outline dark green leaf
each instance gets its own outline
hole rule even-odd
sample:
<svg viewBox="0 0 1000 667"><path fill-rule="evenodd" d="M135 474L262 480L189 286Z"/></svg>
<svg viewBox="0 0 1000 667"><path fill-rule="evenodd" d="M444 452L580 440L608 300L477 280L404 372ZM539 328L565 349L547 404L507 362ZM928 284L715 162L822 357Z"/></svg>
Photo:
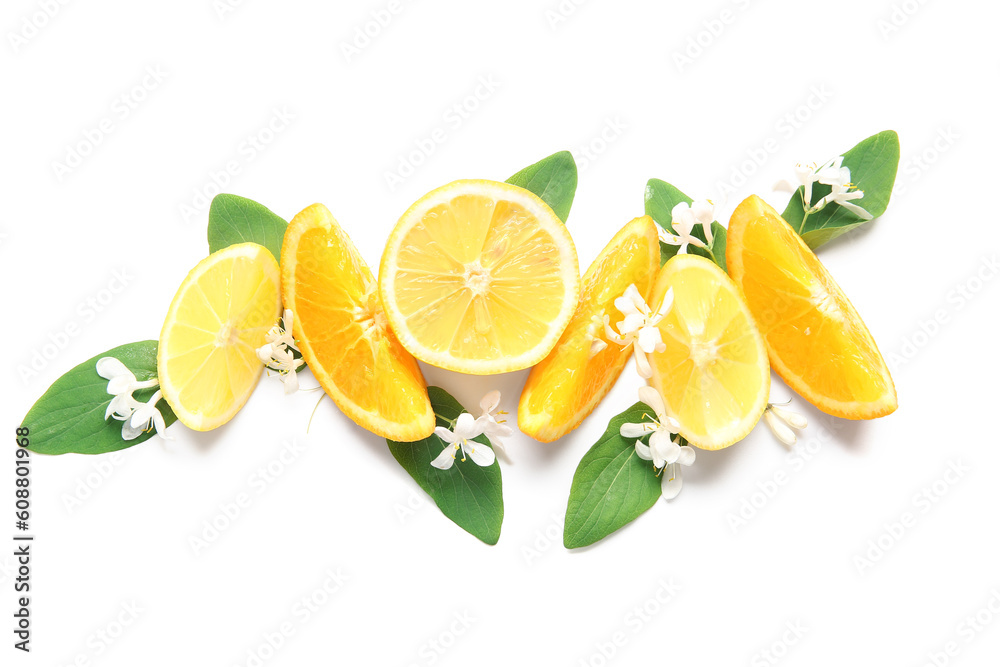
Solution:
<svg viewBox="0 0 1000 667"><path fill-rule="evenodd" d="M431 497L446 516L462 528L485 543L492 545L498 543L504 514L501 473L498 461L484 468L470 460L462 461L460 456L449 470L441 470L431 466L431 461L441 453L447 444L438 437L433 435L425 440L407 443L387 441L392 454L401 465ZM429 387L428 392L439 426L452 427L450 422L466 411L457 401L441 388ZM484 435L475 440L488 446L489 442Z"/></svg>
<svg viewBox="0 0 1000 667"><path fill-rule="evenodd" d="M143 341L114 348L79 365L58 379L30 409L22 424L30 429L30 450L44 454L61 454L68 453L97 454L121 450L148 440L154 433L145 433L130 442L122 439L123 422L112 418L105 420L105 412L113 397L107 393L108 380L101 377L96 370L97 361L103 357L116 357L141 381L156 377L157 341ZM168 426L175 422L176 417L164 400L157 404ZM142 402L147 401L157 389L152 388L135 392L133 397Z"/></svg>
<svg viewBox="0 0 1000 667"><path fill-rule="evenodd" d="M520 171L508 179L507 183L529 190L546 202L563 222L567 221L574 198L578 180L577 166L571 152L563 151L552 155Z"/></svg>
<svg viewBox="0 0 1000 667"><path fill-rule="evenodd" d="M564 531L564 543L567 548L577 548L592 544L624 526L652 507L661 494L661 480L656 476L651 462L640 459L635 450L634 440L622 438L619 432L622 424L648 421L647 415L653 414L652 408L640 402L612 419L604 435L585 455L575 473L569 498Z"/></svg>
<svg viewBox="0 0 1000 667"><path fill-rule="evenodd" d="M279 263L284 235L287 226L287 222L262 205L249 199L230 194L219 194L212 201L209 213L208 235L210 254L232 245L247 242L253 242L266 247Z"/></svg>
<svg viewBox="0 0 1000 667"><path fill-rule="evenodd" d="M672 226L672 210L679 203L692 203L693 200L674 186L659 179L650 179L647 183L645 193L645 212L661 227L672 234L676 233ZM713 241L710 252L704 249L689 245L688 252L714 260L722 269L726 270L725 250L726 246L726 228L717 222L713 222L712 227ZM679 247L661 242L660 246L661 254L661 266L678 253ZM699 224L691 231L694 236L707 243L703 228Z"/></svg>
<svg viewBox="0 0 1000 667"><path fill-rule="evenodd" d="M894 185L900 157L899 137L894 131L888 130L869 137L844 154L843 166L850 168L852 181L858 189L864 192L864 197L852 202L864 208L876 219L886 211ZM859 216L836 204L826 205L821 211L809 215L803 224L804 213L803 190L801 186L792 197L782 216L802 237L810 247L814 250L843 234L865 223ZM831 192L830 186L815 183L812 194L812 205Z"/></svg>

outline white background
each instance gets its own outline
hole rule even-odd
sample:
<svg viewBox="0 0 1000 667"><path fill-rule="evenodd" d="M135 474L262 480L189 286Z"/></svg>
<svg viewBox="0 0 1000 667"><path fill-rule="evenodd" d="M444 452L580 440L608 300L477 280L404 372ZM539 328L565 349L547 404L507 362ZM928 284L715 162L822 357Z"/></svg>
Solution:
<svg viewBox="0 0 1000 667"><path fill-rule="evenodd" d="M682 494L591 549L570 553L561 546L561 520L575 466L612 416L634 401L637 379L630 371L583 427L554 445L513 438L503 470L506 514L500 545L488 548L447 521L391 457L383 441L357 428L326 399L304 439L316 392L284 397L277 379L264 380L244 411L228 426L204 435L173 427L174 443L150 441L117 457L34 457L34 650L29 657L11 649L12 557L2 549L4 664L241 665L286 621L295 633L262 664L497 665L516 664L769 664L765 649L786 665L921 664L955 641L948 665L986 665L1000 654L1000 601L996 413L997 250L1000 242L991 182L996 142L996 3L838 2L567 2L547 2L404 1L387 26L349 59L343 48L389 0L356 3L246 1L220 16L211 0L151 4L121 1L68 2L46 20L34 0L8 0L3 6L0 267L6 307L4 429L8 434L50 383L72 366L117 344L157 337L169 301L185 273L206 254L207 208L196 201L230 160L240 169L224 189L257 200L287 219L317 200L329 206L373 266L397 217L422 193L456 178L503 178L553 151L572 149L581 167L570 224L584 268L620 226L642 212L644 182L657 176L696 196L719 197L719 184L733 183L721 220L751 192L785 205L769 188L799 161L826 160L879 130L896 129L902 140L901 186L884 218L820 254L861 313L893 368L901 408L875 423L829 421L796 397L811 423L791 455L762 427L729 451L700 453ZM473 379L428 368L426 375L470 405L496 386L513 409L526 374ZM253 502L197 556L188 541L242 492ZM446 139L394 190L385 178L440 126ZM261 493L251 480L293 437L305 447ZM294 607L339 569L349 579L306 619ZM56 166L107 118L112 130L68 174ZM277 109L294 117L254 154L244 143L267 127ZM28 377L34 354L74 323L79 331ZM125 271L127 285L94 315L85 301L104 298L114 271ZM4 530L12 520L12 470L3 476ZM120 635L116 622L133 602L142 610ZM460 124L449 109L478 92ZM678 589L667 602L660 583L671 579ZM978 627L967 622L993 598ZM946 322L921 331L936 313ZM775 400L791 394L776 380ZM118 634L109 647L96 633ZM934 502L917 497L935 487Z"/></svg>

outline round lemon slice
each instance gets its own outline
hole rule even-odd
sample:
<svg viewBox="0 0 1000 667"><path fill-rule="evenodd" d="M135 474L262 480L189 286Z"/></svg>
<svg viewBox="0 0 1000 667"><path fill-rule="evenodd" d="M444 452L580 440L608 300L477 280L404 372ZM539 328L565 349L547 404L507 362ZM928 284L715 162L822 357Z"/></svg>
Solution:
<svg viewBox="0 0 1000 667"><path fill-rule="evenodd" d="M379 289L389 323L404 347L417 358L444 369L473 374L494 374L522 369L537 363L551 351L575 312L580 290L580 276L575 246L564 224L546 204L533 193L513 185L485 180L460 180L433 191L415 203L399 220L388 241L380 264Z"/></svg>
<svg viewBox="0 0 1000 667"><path fill-rule="evenodd" d="M157 369L160 387L164 397L181 422L196 431L207 431L225 424L243 407L258 382L264 366L254 351L264 344L267 331L275 325L281 309L280 274L277 262L267 249L255 243L245 243L227 247L202 260L185 278L171 304L159 338Z"/></svg>

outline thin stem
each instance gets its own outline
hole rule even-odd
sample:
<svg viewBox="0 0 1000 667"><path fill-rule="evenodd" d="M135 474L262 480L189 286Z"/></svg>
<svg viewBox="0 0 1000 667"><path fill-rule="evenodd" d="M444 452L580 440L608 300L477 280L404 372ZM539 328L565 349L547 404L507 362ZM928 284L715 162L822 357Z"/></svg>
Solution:
<svg viewBox="0 0 1000 667"><path fill-rule="evenodd" d="M310 419L307 425L307 429L306 433L308 434L311 428L311 424L318 408L323 399L326 395L324 392L320 397L315 406L310 417Z"/></svg>
<svg viewBox="0 0 1000 667"><path fill-rule="evenodd" d="M808 208L804 210L804 214L797 233L801 236L803 234L804 230L805 223L808 218L810 213Z"/></svg>
<svg viewBox="0 0 1000 667"><path fill-rule="evenodd" d="M803 203L803 207L804 215L799 228L798 233L800 237L804 230L805 223L809 216L812 205L811 206L811 201L806 201L805 196L805 188L803 187L799 189L800 197Z"/></svg>

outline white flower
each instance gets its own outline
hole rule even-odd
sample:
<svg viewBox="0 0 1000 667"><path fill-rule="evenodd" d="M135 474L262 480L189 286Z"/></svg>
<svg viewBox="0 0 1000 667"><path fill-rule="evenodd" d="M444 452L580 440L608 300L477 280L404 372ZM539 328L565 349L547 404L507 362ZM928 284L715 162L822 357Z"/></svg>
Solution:
<svg viewBox="0 0 1000 667"><path fill-rule="evenodd" d="M816 213L831 203L835 203L854 213L865 220L871 220L873 216L863 208L849 202L856 199L861 199L864 195L863 191L856 190L851 182L851 173L849 168L843 166L843 156L839 156L817 168L815 163L797 165L795 170L798 183L803 186L803 203L808 214ZM822 198L813 206L812 201L812 187L815 182L830 186L832 190L830 194ZM794 192L799 186L786 180L775 184L774 189Z"/></svg>
<svg viewBox="0 0 1000 667"><path fill-rule="evenodd" d="M630 284L621 297L615 298L614 306L624 315L624 319L617 325L617 333L610 325L609 315L604 316L605 337L625 349L631 345L635 355L637 371L641 377L649 379L652 375L651 367L646 355L664 351L666 348L657 324L668 314L673 302L672 288L668 290L655 313L645 301L634 284Z"/></svg>
<svg viewBox="0 0 1000 667"><path fill-rule="evenodd" d="M464 462L467 457L479 466L486 467L492 465L495 460L495 454L490 447L472 440L483 433L483 428L481 422L468 413L463 413L457 419L453 431L443 427L436 427L435 434L448 444L445 448L430 464L436 468L446 471L452 467L457 453L461 450Z"/></svg>
<svg viewBox="0 0 1000 667"><path fill-rule="evenodd" d="M792 192L793 194L801 185L804 189L803 199L807 206L811 205L813 183L819 181L816 172L816 163L798 163L795 168L797 184L787 180L778 181L773 187L774 190Z"/></svg>
<svg viewBox="0 0 1000 667"><path fill-rule="evenodd" d="M855 204L850 203L851 200L860 199L864 196L863 191L852 189L855 187L850 182L850 173L847 167L843 168L847 173L845 182L836 182L831 185L832 189L831 193L822 198L809 212L815 212L820 210L830 203L835 203L857 215L864 220L870 220L874 217L867 210Z"/></svg>
<svg viewBox="0 0 1000 667"><path fill-rule="evenodd" d="M711 226L715 218L714 211L714 204L709 200L699 200L691 203L679 202L671 211L671 226L675 233L671 234L662 228L658 230L661 240L665 243L679 246L678 254L686 253L689 244L704 248L712 245L713 241ZM695 224L700 224L707 240L707 244L692 234Z"/></svg>
<svg viewBox="0 0 1000 667"><path fill-rule="evenodd" d="M303 365L304 361L300 358L296 359L290 350L299 351L292 336L293 316L291 309L285 309L280 324L271 328L265 338L266 344L256 350L257 356L266 366L279 372L286 394L294 393L298 388L297 369Z"/></svg>
<svg viewBox="0 0 1000 667"><path fill-rule="evenodd" d="M505 446L501 439L513 435L513 429L505 424L505 420L497 420L494 413L498 416L508 414L504 411L497 412L502 394L495 390L485 394L480 403L482 414L476 421L481 430L489 439L493 447L505 452Z"/></svg>
<svg viewBox="0 0 1000 667"><path fill-rule="evenodd" d="M166 428L164 417L156 406L157 402L162 398L162 392L158 389L147 403L140 403L127 422L123 425L122 436L124 440L132 440L138 437L143 433L155 428L156 434L167 441L173 439L163 435Z"/></svg>
<svg viewBox="0 0 1000 667"><path fill-rule="evenodd" d="M802 430L808 426L808 422L804 416L784 408L777 404L769 403L764 414L765 421L777 439L787 446L793 446L796 442L796 433L791 429Z"/></svg>
<svg viewBox="0 0 1000 667"><path fill-rule="evenodd" d="M96 364L97 371L100 376L108 380L107 392L114 396L106 410L105 419L112 417L121 421L126 421L141 404L132 395L134 391L158 386L157 379L140 382L130 370L119 360L113 357L102 357Z"/></svg>
<svg viewBox="0 0 1000 667"><path fill-rule="evenodd" d="M638 456L644 460L651 460L655 469L662 474L661 488L663 497L668 500L677 496L681 489L680 466L689 466L695 461L696 455L695 450L689 446L681 446L678 439L672 437L680 431L678 422L666 414L662 398L657 390L651 387L645 386L639 389L639 399L654 410L656 417L647 422L623 424L620 429L621 436L625 438L636 438L635 448ZM648 434L650 434L648 446L639 439Z"/></svg>

